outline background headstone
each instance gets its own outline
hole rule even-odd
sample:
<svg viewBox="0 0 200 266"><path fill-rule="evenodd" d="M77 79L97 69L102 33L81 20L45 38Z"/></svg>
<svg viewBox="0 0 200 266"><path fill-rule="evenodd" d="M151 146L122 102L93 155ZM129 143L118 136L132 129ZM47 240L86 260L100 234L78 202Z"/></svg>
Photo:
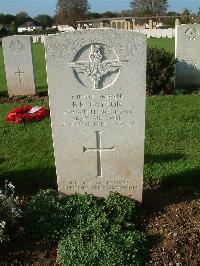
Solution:
<svg viewBox="0 0 200 266"><path fill-rule="evenodd" d="M35 95L35 85L33 67L32 55L31 40L31 36L22 36L16 35L4 38L3 38L2 42L3 48L4 59L6 74L7 81L8 91L9 96L30 95Z"/></svg>
<svg viewBox="0 0 200 266"><path fill-rule="evenodd" d="M37 43L37 37L38 36L34 35L32 37L32 43L35 43L33 44Z"/></svg>
<svg viewBox="0 0 200 266"><path fill-rule="evenodd" d="M162 30L161 29L157 29L156 32L157 36L155 37L159 38L162 38Z"/></svg>
<svg viewBox="0 0 200 266"><path fill-rule="evenodd" d="M80 193L91 193L97 196L107 196L110 191L115 191L140 201L142 200L144 152L145 106L146 71L146 36L132 31L109 29L90 29L58 34L46 38L46 56L51 116L55 156L59 191L65 194Z"/></svg>
<svg viewBox="0 0 200 266"><path fill-rule="evenodd" d="M196 88L200 87L200 24L189 24L183 25L176 26L176 38L175 51L176 49L175 55L177 59L176 70L175 84L176 88Z"/></svg>
<svg viewBox="0 0 200 266"><path fill-rule="evenodd" d="M41 35L41 43L45 44L45 40L46 36L45 35Z"/></svg>

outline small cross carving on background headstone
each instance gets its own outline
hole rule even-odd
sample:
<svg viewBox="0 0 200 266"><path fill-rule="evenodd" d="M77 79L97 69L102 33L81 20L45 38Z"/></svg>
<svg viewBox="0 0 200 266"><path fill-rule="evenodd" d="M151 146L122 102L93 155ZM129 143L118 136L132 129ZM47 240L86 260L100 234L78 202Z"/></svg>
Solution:
<svg viewBox="0 0 200 266"><path fill-rule="evenodd" d="M23 74L25 73L21 71L20 66L18 66L18 71L14 73L17 74L18 74L20 85L22 83L22 79L21 74Z"/></svg>
<svg viewBox="0 0 200 266"><path fill-rule="evenodd" d="M85 148L87 147L83 146L83 152L92 151L96 151L97 153L97 177L101 177L103 176L102 173L102 166L101 155L102 151L114 151L114 146L110 148L102 148L101 139L101 137L102 131L95 131L96 135L96 141L97 147L95 148Z"/></svg>

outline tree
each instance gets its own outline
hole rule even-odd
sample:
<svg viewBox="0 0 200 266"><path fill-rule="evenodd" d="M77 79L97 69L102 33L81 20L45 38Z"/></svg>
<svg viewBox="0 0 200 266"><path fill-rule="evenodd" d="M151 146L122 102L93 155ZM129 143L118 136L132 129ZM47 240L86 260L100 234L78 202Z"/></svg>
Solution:
<svg viewBox="0 0 200 266"><path fill-rule="evenodd" d="M188 24L192 22L192 17L189 17L191 14L190 10L186 8L185 8L182 13L181 18L180 20L182 24Z"/></svg>
<svg viewBox="0 0 200 266"><path fill-rule="evenodd" d="M4 25L8 25L12 23L12 22L15 18L16 17L10 14L6 14L0 13L0 24Z"/></svg>
<svg viewBox="0 0 200 266"><path fill-rule="evenodd" d="M89 12L87 16L89 20L90 19L97 19L102 18L102 15L100 13L94 12Z"/></svg>
<svg viewBox="0 0 200 266"><path fill-rule="evenodd" d="M32 18L30 18L27 12L23 11L21 13L20 11L17 15L16 13L16 18L15 22L16 20L16 25L19 26L23 24L28 21L32 21Z"/></svg>
<svg viewBox="0 0 200 266"><path fill-rule="evenodd" d="M165 19L164 24L167 28L174 28L175 24L175 20L179 17L180 17L181 14L177 12L173 11L168 11L166 15L169 16L169 17Z"/></svg>
<svg viewBox="0 0 200 266"><path fill-rule="evenodd" d="M115 12L107 11L101 14L103 18L112 18L117 17L117 13Z"/></svg>
<svg viewBox="0 0 200 266"><path fill-rule="evenodd" d="M18 33L17 32L17 27L15 21L12 21L11 24L11 32L14 34Z"/></svg>
<svg viewBox="0 0 200 266"><path fill-rule="evenodd" d="M117 13L119 17L131 17L132 15L132 11L130 10L123 10Z"/></svg>
<svg viewBox="0 0 200 266"><path fill-rule="evenodd" d="M76 27L76 21L78 20L82 20L86 18L88 13L89 7L89 5L88 0L57 0L56 13L56 22L59 23L66 23L74 27Z"/></svg>
<svg viewBox="0 0 200 266"><path fill-rule="evenodd" d="M132 0L130 3L133 13L134 16L142 16L146 15L151 16L157 16L165 14L167 10L168 6L168 0Z"/></svg>
<svg viewBox="0 0 200 266"><path fill-rule="evenodd" d="M35 17L34 16L34 20L40 24L40 25L48 27L52 26L53 22L53 18L50 16L45 14L41 14L39 15Z"/></svg>

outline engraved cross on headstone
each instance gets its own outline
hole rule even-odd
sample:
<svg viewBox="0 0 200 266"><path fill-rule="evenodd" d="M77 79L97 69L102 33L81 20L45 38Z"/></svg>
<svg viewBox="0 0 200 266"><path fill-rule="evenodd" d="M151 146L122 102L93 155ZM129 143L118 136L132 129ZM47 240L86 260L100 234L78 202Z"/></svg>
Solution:
<svg viewBox="0 0 200 266"><path fill-rule="evenodd" d="M83 152L92 151L96 151L97 153L97 177L101 177L103 176L102 173L102 164L101 155L102 151L114 151L114 146L110 148L102 148L101 139L101 137L102 131L95 131L96 135L96 141L97 147L95 148L85 148L87 147L83 146Z"/></svg>
<svg viewBox="0 0 200 266"><path fill-rule="evenodd" d="M20 66L18 66L18 72L15 72L15 74L18 74L20 85L22 81L21 77L21 74L23 74L25 73L21 71Z"/></svg>

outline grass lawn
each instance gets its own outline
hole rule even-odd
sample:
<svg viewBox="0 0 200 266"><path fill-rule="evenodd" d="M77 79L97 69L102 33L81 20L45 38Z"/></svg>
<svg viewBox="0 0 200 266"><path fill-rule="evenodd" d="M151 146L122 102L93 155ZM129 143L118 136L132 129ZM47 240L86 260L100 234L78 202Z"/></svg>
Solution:
<svg viewBox="0 0 200 266"><path fill-rule="evenodd" d="M46 67L44 49L44 48L43 44L34 44L33 47L33 57L35 73L36 85L37 91L38 93L42 92L47 91L47 86ZM151 38L153 39L148 39L148 45L151 47L155 47L162 48L166 49L166 50L174 53L174 47L175 43L174 39L169 39L165 38L163 39L159 39ZM3 96L7 95L7 89L5 73L3 59L3 54L2 47L0 47L0 96L3 95Z"/></svg>
<svg viewBox="0 0 200 266"><path fill-rule="evenodd" d="M46 69L45 54L44 45L39 43L33 45L33 57L35 76L37 92L40 92L47 91L47 80Z"/></svg>
<svg viewBox="0 0 200 266"><path fill-rule="evenodd" d="M150 38L152 39L148 39L148 45L151 47L163 48L167 51L175 54L175 39L173 38L174 39L162 38L158 39L156 38Z"/></svg>
<svg viewBox="0 0 200 266"><path fill-rule="evenodd" d="M20 188L23 193L24 188L28 191L35 187L50 186L56 182L55 175L55 170L52 141L50 123L49 119L46 119L39 123L34 123L23 125L11 125L5 122L5 115L13 108L23 105L19 103L0 104L0 137L1 141L0 160L0 173L1 181L5 179L13 180L16 184L20 184ZM27 104L42 105L48 106L48 102L40 103L27 101Z"/></svg>
<svg viewBox="0 0 200 266"><path fill-rule="evenodd" d="M158 96L154 97L148 97L147 102L146 136L145 155L145 167L144 174L146 187L153 187L165 183L173 185L199 185L200 165L200 146L199 142L200 120L200 97L196 96ZM47 118L41 122L37 123L22 125L11 125L5 122L4 118L8 111L21 104L14 104L0 103L0 137L1 141L0 160L0 171L1 181L8 179L14 182L22 192L26 189L26 192L43 187L55 186L56 180L52 142L51 133L50 122ZM42 103L34 102L35 105ZM48 106L48 102L43 103Z"/></svg>

